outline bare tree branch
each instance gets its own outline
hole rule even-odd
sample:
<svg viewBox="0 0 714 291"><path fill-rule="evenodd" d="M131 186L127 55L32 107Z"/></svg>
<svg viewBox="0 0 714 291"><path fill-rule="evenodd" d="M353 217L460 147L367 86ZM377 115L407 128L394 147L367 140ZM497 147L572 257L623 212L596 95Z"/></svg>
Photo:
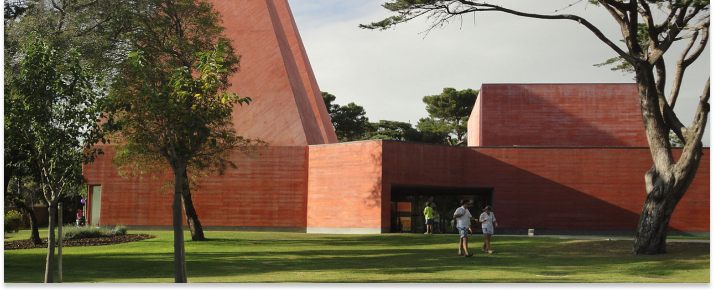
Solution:
<svg viewBox="0 0 714 291"><path fill-rule="evenodd" d="M702 34L701 40L699 41L699 45L692 54L691 56L687 57L692 48L696 42L699 31L695 31L691 40L686 48L682 52L679 59L676 63L672 86L668 103L671 108L675 107L680 91L685 70L690 65L699 57L704 50L708 42L709 33L708 32L710 21L708 20L701 25L696 29L701 30Z"/></svg>
<svg viewBox="0 0 714 291"><path fill-rule="evenodd" d="M708 79L705 85L704 91L700 97L700 101L691 127L689 128L686 137L686 143L682 155L674 168L674 172L678 179L676 180L684 180L686 173L692 171L696 172L697 168L691 168L694 160L699 159L701 155L701 150L696 151L697 147L701 147L701 142L707 122L710 109L709 105L710 91L710 79Z"/></svg>
<svg viewBox="0 0 714 291"><path fill-rule="evenodd" d="M626 60L630 61L634 61L631 56L620 48L612 41L605 36L598 28L588 21L580 16L568 14L552 15L546 15L530 13L527 13L510 9L495 5L483 3L478 3L467 0L457 0L458 2L476 7L472 10L473 12L480 11L497 11L519 16L538 19L553 19L551 20L560 19L573 20L583 25L593 33L602 41Z"/></svg>
<svg viewBox="0 0 714 291"><path fill-rule="evenodd" d="M650 47L653 48L659 45L658 29L656 28L650 7L646 0L639 0L640 4L642 8L638 10L648 28L648 34L650 43Z"/></svg>
<svg viewBox="0 0 714 291"><path fill-rule="evenodd" d="M669 25L672 20L677 14L677 9L671 9L671 10L667 18L663 21L661 23L659 26L659 28L657 31L657 35L661 34L662 33L667 29Z"/></svg>
<svg viewBox="0 0 714 291"><path fill-rule="evenodd" d="M662 57L672 44L676 40L679 33L686 27L688 22L694 17L698 14L702 7L698 6L695 6L692 12L688 15L688 12L691 2L686 2L685 6L680 8L679 13L675 21L669 28L669 30L663 41L655 48L654 47L649 55L649 60L650 64L655 64L660 57Z"/></svg>
<svg viewBox="0 0 714 291"><path fill-rule="evenodd" d="M610 0L602 0L601 2L610 6L620 11L622 11L629 10L633 4L634 3L636 7L636 2L634 1L630 1L629 3L625 3L620 1Z"/></svg>

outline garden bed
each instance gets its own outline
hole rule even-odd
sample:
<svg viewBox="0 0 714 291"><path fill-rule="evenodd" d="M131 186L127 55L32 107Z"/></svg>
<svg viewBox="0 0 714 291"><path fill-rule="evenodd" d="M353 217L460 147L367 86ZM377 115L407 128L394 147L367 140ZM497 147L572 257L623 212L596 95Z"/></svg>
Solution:
<svg viewBox="0 0 714 291"><path fill-rule="evenodd" d="M157 237L155 235L139 234L128 234L126 235L111 236L94 238L87 238L63 240L63 247L88 246L92 246L111 245L138 241ZM5 241L4 250L24 249L41 248L47 248L47 238L42 238L42 244L38 245L34 245L28 240Z"/></svg>

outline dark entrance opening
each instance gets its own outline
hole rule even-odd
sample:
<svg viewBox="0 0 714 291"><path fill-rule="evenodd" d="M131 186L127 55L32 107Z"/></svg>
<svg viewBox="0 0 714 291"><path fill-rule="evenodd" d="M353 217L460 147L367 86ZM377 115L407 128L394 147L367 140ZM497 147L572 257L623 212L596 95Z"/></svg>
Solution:
<svg viewBox="0 0 714 291"><path fill-rule="evenodd" d="M473 205L470 210L473 216L478 216L484 207L493 205L493 192L494 188L458 187L443 187L427 186L405 185L391 185L391 209L390 232L394 233L398 232L425 233L425 222L423 211L429 198L434 197L433 202L437 206L433 208L440 214L440 228L442 233L451 233L456 232L451 223L453 219L453 214L460 205L461 201L465 199L471 201Z"/></svg>

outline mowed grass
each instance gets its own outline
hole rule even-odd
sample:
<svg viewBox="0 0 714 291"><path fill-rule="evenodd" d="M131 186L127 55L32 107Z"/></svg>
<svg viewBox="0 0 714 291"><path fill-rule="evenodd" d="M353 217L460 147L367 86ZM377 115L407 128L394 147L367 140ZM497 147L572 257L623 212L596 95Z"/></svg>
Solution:
<svg viewBox="0 0 714 291"><path fill-rule="evenodd" d="M584 240L566 240L554 238L494 236L492 246L497 252L493 254L480 253L483 236L470 236L470 250L476 254L470 258L457 256L458 237L453 235L393 234L365 235L330 235L287 233L243 232L206 232L209 241L199 242L190 241L190 234L185 232L188 282L199 283L217 282L226 283L300 282L323 283L353 282L357 283L384 282L407 283L454 283L475 282L506 283L510 282L547 283L562 282L566 283L587 282L637 283L710 282L709 243L668 243L667 254L654 256L637 256L629 254L632 241ZM157 235L155 239L109 246L63 248L63 282L173 283L173 252L172 231L135 232L130 229L129 233L147 233ZM4 250L5 283L43 281L46 249ZM9 239L28 238L30 233L21 231Z"/></svg>

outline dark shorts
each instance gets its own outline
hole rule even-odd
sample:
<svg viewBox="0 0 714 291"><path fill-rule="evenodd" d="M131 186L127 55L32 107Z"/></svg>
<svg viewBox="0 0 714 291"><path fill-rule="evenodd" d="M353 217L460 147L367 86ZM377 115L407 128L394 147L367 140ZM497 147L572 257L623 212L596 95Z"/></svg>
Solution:
<svg viewBox="0 0 714 291"><path fill-rule="evenodd" d="M426 221L426 225L433 225L434 223L434 219L427 219Z"/></svg>

